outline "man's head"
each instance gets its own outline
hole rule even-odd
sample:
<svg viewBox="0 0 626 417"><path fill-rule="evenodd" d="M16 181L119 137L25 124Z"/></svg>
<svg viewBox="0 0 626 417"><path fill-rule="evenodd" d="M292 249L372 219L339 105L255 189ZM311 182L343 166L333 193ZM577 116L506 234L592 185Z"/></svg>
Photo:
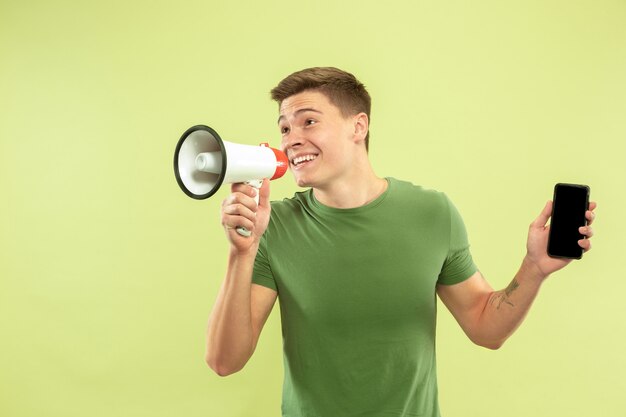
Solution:
<svg viewBox="0 0 626 417"><path fill-rule="evenodd" d="M286 99L292 96L305 91L317 91L323 93L333 104L339 108L344 117L348 117L361 113L365 113L369 121L371 108L371 99L364 85L351 74L333 67L313 67L296 72L283 79L271 92L271 97L280 105ZM366 150L369 146L369 131L365 139Z"/></svg>

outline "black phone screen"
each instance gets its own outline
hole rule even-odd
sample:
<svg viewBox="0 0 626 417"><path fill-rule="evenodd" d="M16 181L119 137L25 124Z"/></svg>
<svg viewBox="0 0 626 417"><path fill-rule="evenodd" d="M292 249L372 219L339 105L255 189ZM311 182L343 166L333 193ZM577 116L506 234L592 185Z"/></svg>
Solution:
<svg viewBox="0 0 626 417"><path fill-rule="evenodd" d="M586 224L585 213L588 208L589 192L589 187L585 185L569 184L556 184L554 191L554 200L552 214L550 224L550 229L548 245L548 254L553 257L580 259L583 253L582 248L578 245L578 241L584 237L577 229Z"/></svg>

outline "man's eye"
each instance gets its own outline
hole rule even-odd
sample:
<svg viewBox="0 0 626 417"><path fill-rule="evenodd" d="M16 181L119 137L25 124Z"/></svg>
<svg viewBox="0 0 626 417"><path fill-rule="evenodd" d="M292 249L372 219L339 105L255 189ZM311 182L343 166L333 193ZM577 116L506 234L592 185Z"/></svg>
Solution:
<svg viewBox="0 0 626 417"><path fill-rule="evenodd" d="M307 119L305 123L305 125L312 125L316 123L316 121L312 119Z"/></svg>
<svg viewBox="0 0 626 417"><path fill-rule="evenodd" d="M282 127L280 128L281 134L285 134L289 133L289 128L287 127Z"/></svg>

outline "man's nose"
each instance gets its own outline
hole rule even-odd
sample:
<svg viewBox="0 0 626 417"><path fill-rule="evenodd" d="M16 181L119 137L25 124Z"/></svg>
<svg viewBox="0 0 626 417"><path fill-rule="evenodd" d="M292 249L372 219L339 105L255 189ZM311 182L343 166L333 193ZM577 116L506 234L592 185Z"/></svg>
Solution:
<svg viewBox="0 0 626 417"><path fill-rule="evenodd" d="M282 140L281 145L282 150L286 152L288 149L295 148L302 146L305 140L300 134L294 131L292 131L285 135L284 135Z"/></svg>

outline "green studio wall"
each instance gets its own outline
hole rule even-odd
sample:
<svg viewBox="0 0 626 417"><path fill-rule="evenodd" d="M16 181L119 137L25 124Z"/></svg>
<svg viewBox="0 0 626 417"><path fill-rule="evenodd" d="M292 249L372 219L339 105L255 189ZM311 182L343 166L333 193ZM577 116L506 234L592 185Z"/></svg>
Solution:
<svg viewBox="0 0 626 417"><path fill-rule="evenodd" d="M493 352L472 345L442 305L439 310L438 361L441 405L445 416L622 416L626 407L623 378L625 372L624 235L626 128L626 3L617 0L545 1L391 1L385 2L181 1L4 1L0 3L0 413L6 417L279 416L282 375L281 339L278 306L272 314L253 358L243 372L224 379L213 374L204 363L204 328L225 270L227 244L219 223L219 209L227 189L200 203L185 196L175 182L172 166L174 146L184 130L198 122L214 127L225 140L251 144L266 141L278 146L277 109L267 93L283 76L308 66L331 65L351 71L367 85L373 97L370 155L378 175L393 176L447 192L466 221L475 260L493 287L506 287L522 260L527 229L559 181L586 183L598 204L593 251L547 281L526 322L501 350ZM272 198L290 197L297 190L289 174L272 184Z"/></svg>

